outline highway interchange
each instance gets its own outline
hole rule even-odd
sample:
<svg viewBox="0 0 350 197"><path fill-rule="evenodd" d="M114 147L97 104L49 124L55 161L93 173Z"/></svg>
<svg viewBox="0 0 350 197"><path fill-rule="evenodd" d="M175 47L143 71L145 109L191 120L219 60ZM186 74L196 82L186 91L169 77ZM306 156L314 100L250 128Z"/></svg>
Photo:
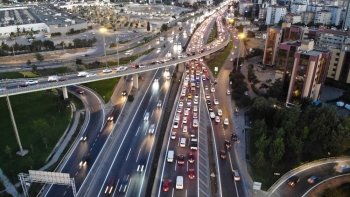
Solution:
<svg viewBox="0 0 350 197"><path fill-rule="evenodd" d="M92 93L88 89L84 89L84 94L79 94L91 113L87 128L81 135L87 136L87 140L76 142L69 157L58 171L68 173L74 177L79 196L145 196L146 182L149 175L150 162L154 156L154 145L160 132L166 132L160 157L162 165L158 167L157 175L158 179L154 182L155 196L201 196L199 174L207 170L198 163L200 150L190 150L189 143L184 148L179 146L179 138L184 137L189 142L191 130L195 132L195 138L200 140L202 135L206 136L208 126L214 138L215 163L218 163L217 170L219 196L247 196L244 180L234 181L233 170L239 171L238 158L234 150L238 142L230 140L232 131L240 130L234 125L234 115L230 95L226 95L229 88L229 69L224 70L215 78L218 84L214 83L214 77L209 74L205 64L198 59L185 64L186 70L183 80L193 80L191 74L200 73L197 88L191 90L191 83L184 84L180 87L187 86L185 96L178 95L173 111L180 115L178 128L174 128L175 117L170 119L166 131L160 131L159 126L162 120L163 108L169 92L170 82L166 76L171 76L175 71L173 66L168 70L160 69L141 74L144 78L138 91L142 94L132 103L126 102L126 97L118 93L112 109L107 112L102 106L101 101ZM329 174L338 163L333 162L316 168L311 168L301 176L302 182L293 188L281 181L269 196L297 196L308 191L313 185L303 184L309 176L316 173L325 179L334 176ZM183 29L189 33L175 32L177 36L173 42L166 41L162 42L155 40L145 46L135 49L134 53L139 53L151 47L161 47L161 50L155 50L140 59L144 60L167 56L169 50L172 57L178 54L177 48L173 44L178 42L185 46L191 27L188 23ZM228 31L223 25L219 25L222 17L212 16L199 29L204 36L190 42L189 48L199 42L205 43L212 27L213 21L217 19L218 27L224 31ZM53 185L46 188L43 196L72 196L72 189L66 186ZM184 177L184 190L175 190L175 178L180 175ZM122 86L122 90L129 92L132 90L132 81L130 75ZM175 151L175 158L173 163L166 162L167 151L171 149ZM162 184L165 179L171 179L170 191L162 191ZM221 121L216 122L215 118L208 123L210 108ZM178 153L185 156L185 164L177 164ZM192 126L195 112L200 124L197 129ZM190 151L196 156L194 163L187 162ZM189 168L194 168L195 179L188 178ZM220 159L220 150L225 150L227 156L226 159ZM232 143L232 148L226 149L224 141L228 140ZM154 133L149 133L150 124L155 124ZM75 92L77 86L70 86L68 90ZM84 167L79 163L85 158L87 163ZM176 132L176 138L171 140L171 132ZM229 119L229 125L224 125L224 118ZM239 45L239 39L233 39L235 45ZM178 109L179 102L182 102L182 110ZM147 120L144 119L146 112L150 114ZM222 109L222 115L218 115L218 109ZM239 48L234 50L232 54L237 54ZM194 105L198 105L198 110L194 111ZM108 117L113 117L113 121L107 121ZM183 132L184 126L187 126L187 132ZM167 36L172 36L173 32L169 32ZM7 88L16 88L15 84ZM213 103L216 98L220 103ZM108 187L112 193L107 192ZM188 117L185 123L184 117ZM210 100L211 106L207 105Z"/></svg>

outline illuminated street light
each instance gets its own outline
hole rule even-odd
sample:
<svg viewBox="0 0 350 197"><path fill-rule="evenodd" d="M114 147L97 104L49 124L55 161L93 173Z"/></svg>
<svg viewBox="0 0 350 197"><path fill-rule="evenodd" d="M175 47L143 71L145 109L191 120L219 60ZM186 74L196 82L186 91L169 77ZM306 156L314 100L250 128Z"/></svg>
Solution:
<svg viewBox="0 0 350 197"><path fill-rule="evenodd" d="M245 37L245 34L242 33L238 34L239 43L239 47L238 50L239 48L237 60L236 68L237 70L240 56L241 47L240 49L241 45L240 47L241 43L241 39L242 41Z"/></svg>
<svg viewBox="0 0 350 197"><path fill-rule="evenodd" d="M106 48L105 44L106 46L105 39L105 34L107 31L107 29L105 28L100 28L100 32L103 34L104 48L104 55L105 57L106 58L106 51L105 46ZM106 69L107 67L107 59L106 59L105 59L106 63Z"/></svg>

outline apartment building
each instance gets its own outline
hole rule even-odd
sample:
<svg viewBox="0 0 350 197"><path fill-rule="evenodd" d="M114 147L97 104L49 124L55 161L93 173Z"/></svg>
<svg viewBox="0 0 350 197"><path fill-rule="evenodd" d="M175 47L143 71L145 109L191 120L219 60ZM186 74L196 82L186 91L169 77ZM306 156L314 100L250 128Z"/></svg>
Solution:
<svg viewBox="0 0 350 197"><path fill-rule="evenodd" d="M341 19L342 8L337 6L325 6L325 8L324 9L330 12L331 12L331 24L332 24L336 26L340 25Z"/></svg>
<svg viewBox="0 0 350 197"><path fill-rule="evenodd" d="M281 19L282 21L287 13L287 10L285 6L274 5L267 7L266 23L267 25L272 24L277 24Z"/></svg>
<svg viewBox="0 0 350 197"><path fill-rule="evenodd" d="M327 74L328 81L334 84L349 84L350 82L350 40L348 39L347 39L345 44L342 45L341 48L334 48L330 47L329 49L332 51L332 55L330 63Z"/></svg>
<svg viewBox="0 0 350 197"><path fill-rule="evenodd" d="M299 26L292 26L291 23L282 23L282 27L283 31L282 36L282 43L285 42L287 42L301 40L303 32L303 27Z"/></svg>
<svg viewBox="0 0 350 197"><path fill-rule="evenodd" d="M311 11L316 12L323 10L323 6L321 5L313 4L311 5L307 5L307 11Z"/></svg>
<svg viewBox="0 0 350 197"><path fill-rule="evenodd" d="M298 3L292 3L291 6L290 10L291 10L290 12L294 14L301 14L301 13L306 11L307 6L306 4Z"/></svg>
<svg viewBox="0 0 350 197"><path fill-rule="evenodd" d="M278 48L278 46L281 42L282 38L282 34L283 30L280 28L272 27L267 29L266 37L265 50L264 49L263 63L264 65L268 65L273 66L275 63L275 59Z"/></svg>
<svg viewBox="0 0 350 197"><path fill-rule="evenodd" d="M286 102L291 103L299 103L300 99L305 98L311 99L314 102L318 100L322 92L322 88L327 75L328 68L332 52L328 50L324 50L314 49L314 40L303 40L301 42L300 51L296 51L294 56L295 58L290 80L287 96Z"/></svg>
<svg viewBox="0 0 350 197"><path fill-rule="evenodd" d="M301 12L302 23L306 24L306 25L310 23L313 23L314 22L316 13L312 11L306 11L302 13Z"/></svg>
<svg viewBox="0 0 350 197"><path fill-rule="evenodd" d="M331 20L332 14L330 11L326 10L322 10L317 12L316 13L314 21L315 24L329 25L331 24Z"/></svg>
<svg viewBox="0 0 350 197"><path fill-rule="evenodd" d="M275 75L275 79L281 79L281 81L289 87L289 83L290 81L295 59L294 57L294 53L298 51L299 51L301 45L301 41L294 41L290 42L284 42L280 44L279 45L278 49L278 53L276 57L276 62L275 66L276 70Z"/></svg>
<svg viewBox="0 0 350 197"><path fill-rule="evenodd" d="M266 19L267 11L267 7L265 8L260 8L259 10L258 19Z"/></svg>
<svg viewBox="0 0 350 197"><path fill-rule="evenodd" d="M284 19L285 22L293 24L297 23L301 23L302 22L301 15L297 14L289 13L288 15L287 13Z"/></svg>
<svg viewBox="0 0 350 197"><path fill-rule="evenodd" d="M246 9L248 9L248 8L253 6L253 3L250 1L240 1L239 4L239 10L238 10L240 15L243 16Z"/></svg>

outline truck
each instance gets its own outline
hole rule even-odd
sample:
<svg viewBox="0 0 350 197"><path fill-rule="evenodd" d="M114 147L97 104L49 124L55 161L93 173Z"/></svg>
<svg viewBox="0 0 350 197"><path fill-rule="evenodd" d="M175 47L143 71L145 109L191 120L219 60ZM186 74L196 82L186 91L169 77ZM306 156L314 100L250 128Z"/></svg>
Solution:
<svg viewBox="0 0 350 197"><path fill-rule="evenodd" d="M197 150L198 144L198 140L195 138L191 138L190 143L190 149L193 150L191 149L196 150Z"/></svg>
<svg viewBox="0 0 350 197"><path fill-rule="evenodd" d="M160 36L162 37L159 37L159 41L164 41L164 37Z"/></svg>
<svg viewBox="0 0 350 197"><path fill-rule="evenodd" d="M177 25L180 26L182 25L182 22L177 22Z"/></svg>

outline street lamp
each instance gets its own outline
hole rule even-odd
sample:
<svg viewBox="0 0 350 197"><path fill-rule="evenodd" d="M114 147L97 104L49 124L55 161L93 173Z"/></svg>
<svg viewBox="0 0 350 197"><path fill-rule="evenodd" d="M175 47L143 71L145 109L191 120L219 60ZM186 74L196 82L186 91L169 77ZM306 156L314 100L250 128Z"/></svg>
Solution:
<svg viewBox="0 0 350 197"><path fill-rule="evenodd" d="M119 52L118 48L119 44L119 35L116 39L117 53L117 58L118 60L117 65L119 68Z"/></svg>
<svg viewBox="0 0 350 197"><path fill-rule="evenodd" d="M240 47L241 43L241 39L242 41L245 37L245 34L241 33L238 35L239 42L239 46L238 50L239 48L238 53L237 62L236 69L238 69L239 57L240 59L241 45Z"/></svg>
<svg viewBox="0 0 350 197"><path fill-rule="evenodd" d="M105 28L100 28L100 32L103 34L104 48L104 55L105 57L106 58L106 53L105 44L106 46L105 39L105 34L107 31L107 29ZM106 69L107 67L107 59L106 59L105 59L106 63Z"/></svg>
<svg viewBox="0 0 350 197"><path fill-rule="evenodd" d="M66 38L68 36L68 32L67 27L69 25L65 24L66 28Z"/></svg>

